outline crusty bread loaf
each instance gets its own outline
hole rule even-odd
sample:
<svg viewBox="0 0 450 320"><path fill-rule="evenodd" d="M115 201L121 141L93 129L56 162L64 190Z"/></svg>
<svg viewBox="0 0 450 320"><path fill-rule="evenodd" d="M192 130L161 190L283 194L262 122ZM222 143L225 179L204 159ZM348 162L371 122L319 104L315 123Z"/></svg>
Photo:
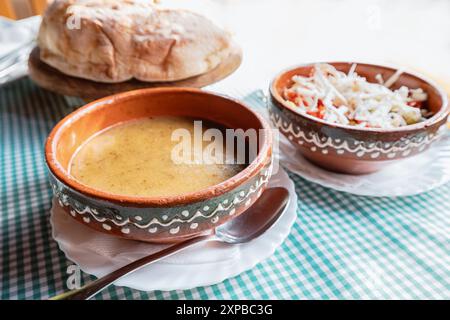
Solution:
<svg viewBox="0 0 450 320"><path fill-rule="evenodd" d="M201 15L185 10L163 9L155 7L150 0L57 0L52 3L44 14L38 38L41 60L62 72L69 75L101 82L122 82L134 78L143 81L173 81L187 78L208 72L214 68L228 56L232 41L229 34Z"/></svg>

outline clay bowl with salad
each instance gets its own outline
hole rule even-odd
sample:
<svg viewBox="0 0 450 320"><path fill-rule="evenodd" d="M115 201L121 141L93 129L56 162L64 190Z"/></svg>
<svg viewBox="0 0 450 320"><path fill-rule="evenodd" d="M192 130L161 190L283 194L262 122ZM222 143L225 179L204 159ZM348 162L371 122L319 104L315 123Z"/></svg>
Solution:
<svg viewBox="0 0 450 320"><path fill-rule="evenodd" d="M336 172L351 174L365 174L374 172L393 162L416 155L424 151L441 136L445 128L441 128L446 122L450 109L446 95L442 89L420 76L385 66L362 63L332 62L308 64L286 70L277 75L271 83L268 106L271 119L274 124L299 150L304 157L321 167Z"/></svg>

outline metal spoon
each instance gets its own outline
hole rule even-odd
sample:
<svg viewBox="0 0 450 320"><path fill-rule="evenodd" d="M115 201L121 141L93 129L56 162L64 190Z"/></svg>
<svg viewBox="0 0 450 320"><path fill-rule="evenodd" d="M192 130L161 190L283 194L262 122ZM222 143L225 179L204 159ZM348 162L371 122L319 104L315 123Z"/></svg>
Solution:
<svg viewBox="0 0 450 320"><path fill-rule="evenodd" d="M198 236L176 244L126 265L113 272L86 285L79 289L67 292L51 298L51 300L82 300L89 299L119 279L152 263L174 254L180 251L197 244L209 241L215 241L230 244L239 244L248 242L264 233L275 223L285 210L289 201L289 192L285 188L279 187L274 187L266 190L254 204L243 213L237 217L216 228L214 232Z"/></svg>

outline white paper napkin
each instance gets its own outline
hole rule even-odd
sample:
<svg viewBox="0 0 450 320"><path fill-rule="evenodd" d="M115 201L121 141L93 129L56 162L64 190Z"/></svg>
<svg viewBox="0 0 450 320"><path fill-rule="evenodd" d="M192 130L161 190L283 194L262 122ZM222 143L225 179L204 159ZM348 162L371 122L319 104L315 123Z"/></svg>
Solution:
<svg viewBox="0 0 450 320"><path fill-rule="evenodd" d="M19 52L22 48L26 47L26 51L23 52L24 57L11 72L8 71L7 75L3 75L0 79L0 84L8 82L23 76L27 74L27 61L26 56L31 49L35 40L40 23L41 18L37 16L21 20L15 21L0 17L0 58L1 58L10 53Z"/></svg>

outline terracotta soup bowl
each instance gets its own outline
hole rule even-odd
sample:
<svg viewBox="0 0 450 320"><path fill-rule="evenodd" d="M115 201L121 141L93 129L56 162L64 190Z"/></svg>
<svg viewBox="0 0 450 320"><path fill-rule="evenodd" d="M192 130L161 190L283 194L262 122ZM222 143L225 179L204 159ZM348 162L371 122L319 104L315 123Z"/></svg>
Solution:
<svg viewBox="0 0 450 320"><path fill-rule="evenodd" d="M50 182L59 205L76 220L98 231L125 238L153 242L175 242L212 229L245 211L261 194L266 187L272 168L272 137L269 124L262 118L240 102L218 95L196 89L180 88L159 88L133 91L108 97L92 102L70 114L57 124L50 134L46 143L45 152L46 160L50 173ZM229 179L208 188L190 193L165 197L121 196L97 190L78 181L68 173L69 162L80 145L99 131L118 123L141 118L159 116L180 116L209 121L230 129L255 129L259 131L257 152L244 169Z"/></svg>
<svg viewBox="0 0 450 320"><path fill-rule="evenodd" d="M444 129L439 130L445 123L450 110L445 92L429 81L407 72L403 72L391 89L396 89L403 85L412 88L421 88L429 95L425 107L434 114L431 118L419 123L394 129L360 128L344 125L328 123L321 119L305 114L300 113L286 103L282 95L284 89L292 84L291 78L295 75L308 76L314 64L306 64L282 72L273 79L270 86L270 98L268 104L269 112L273 123L298 149L303 155L312 162L324 168L332 171L350 174L362 174L374 172L392 162L421 153L437 140ZM395 73L396 69L384 66L361 63L357 63L356 72L371 82L375 82L375 76L380 73L385 80ZM332 65L338 70L347 73L354 62L326 62Z"/></svg>

